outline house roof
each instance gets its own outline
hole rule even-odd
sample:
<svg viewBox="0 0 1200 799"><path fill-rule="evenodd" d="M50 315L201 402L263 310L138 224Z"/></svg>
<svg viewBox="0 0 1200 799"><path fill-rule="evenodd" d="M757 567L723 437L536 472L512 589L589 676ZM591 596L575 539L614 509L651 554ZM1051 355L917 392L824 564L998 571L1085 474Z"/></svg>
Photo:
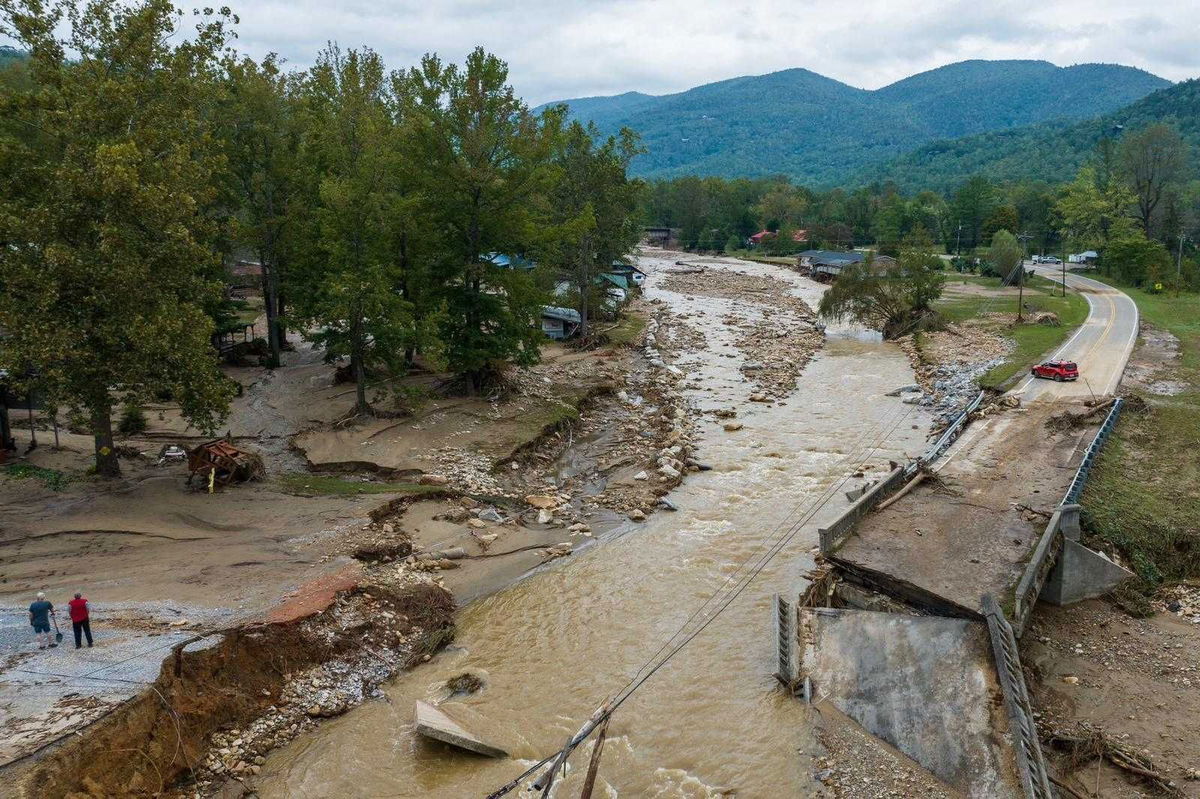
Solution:
<svg viewBox="0 0 1200 799"><path fill-rule="evenodd" d="M548 318L579 324L581 320L580 314L574 309L550 306L543 306L542 311L542 316Z"/></svg>
<svg viewBox="0 0 1200 799"><path fill-rule="evenodd" d="M614 273L631 272L636 272L644 275L648 274L635 265L618 260L614 260L611 264L610 267Z"/></svg>
<svg viewBox="0 0 1200 799"><path fill-rule="evenodd" d="M1088 258L1098 258L1099 254L1095 251L1090 250L1077 254L1077 257Z"/></svg>
<svg viewBox="0 0 1200 799"><path fill-rule="evenodd" d="M760 242L763 238L775 235L774 232L764 229L759 232L750 236L749 239L756 243Z"/></svg>
<svg viewBox="0 0 1200 799"><path fill-rule="evenodd" d="M597 282L606 281L622 289L628 289L629 285L625 276L611 273L603 273L597 276Z"/></svg>
<svg viewBox="0 0 1200 799"><path fill-rule="evenodd" d="M482 259L501 268L513 268L525 270L531 270L535 268L535 264L531 261L519 255L507 254L492 252L484 255Z"/></svg>
<svg viewBox="0 0 1200 799"><path fill-rule="evenodd" d="M815 263L830 265L843 265L851 263L857 263L864 260L864 254L857 252L825 251L826 250L809 250L800 253L800 256L808 258Z"/></svg>

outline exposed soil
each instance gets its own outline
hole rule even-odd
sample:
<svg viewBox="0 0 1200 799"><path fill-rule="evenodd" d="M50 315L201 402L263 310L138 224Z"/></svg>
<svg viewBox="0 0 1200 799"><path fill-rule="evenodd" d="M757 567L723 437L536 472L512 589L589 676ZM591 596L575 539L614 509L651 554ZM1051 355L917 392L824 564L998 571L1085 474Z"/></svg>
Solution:
<svg viewBox="0 0 1200 799"><path fill-rule="evenodd" d="M157 681L145 691L90 727L85 738L69 738L29 768L21 784L23 796L158 796L174 792L210 794L221 782L255 774L263 753L312 726L318 718L338 715L373 691L381 681L422 658L452 635L453 601L447 593L429 584L393 584L365 584L337 596L328 607L316 615L240 628L199 640L165 661Z"/></svg>
<svg viewBox="0 0 1200 799"><path fill-rule="evenodd" d="M1022 641L1022 660L1036 678L1029 682L1043 735L1103 732L1123 747L1148 759L1184 796L1200 796L1200 657L1200 626L1169 612L1149 619L1134 619L1099 599L1062 608L1040 604ZM1111 762L1092 758L1072 770L1065 757L1056 757L1055 764L1061 773L1072 771L1068 784L1085 796L1119 797L1163 795L1139 776L1115 767Z"/></svg>

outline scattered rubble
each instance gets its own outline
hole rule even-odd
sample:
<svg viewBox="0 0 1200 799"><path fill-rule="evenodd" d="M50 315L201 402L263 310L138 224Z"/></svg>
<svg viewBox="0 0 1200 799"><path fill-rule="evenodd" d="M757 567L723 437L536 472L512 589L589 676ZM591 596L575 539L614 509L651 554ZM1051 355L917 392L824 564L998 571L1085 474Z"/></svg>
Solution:
<svg viewBox="0 0 1200 799"><path fill-rule="evenodd" d="M968 404L979 394L978 380L988 371L1001 364L1012 350L1013 344L1005 338L972 325L950 325L943 331L915 333L901 338L898 343L912 362L921 393L904 399L931 409L935 413L934 429L942 429Z"/></svg>

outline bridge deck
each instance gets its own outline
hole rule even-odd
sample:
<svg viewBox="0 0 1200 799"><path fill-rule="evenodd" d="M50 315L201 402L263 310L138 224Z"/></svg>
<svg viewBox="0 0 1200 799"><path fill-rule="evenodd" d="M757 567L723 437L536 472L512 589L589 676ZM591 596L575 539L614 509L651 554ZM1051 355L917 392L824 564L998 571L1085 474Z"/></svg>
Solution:
<svg viewBox="0 0 1200 799"><path fill-rule="evenodd" d="M941 485L926 483L896 503L863 519L855 531L832 558L847 570L920 603L954 615L979 614L981 597L989 592L1006 608L1051 512L1058 506L1088 443L1095 434L1095 426L1054 433L1045 424L1055 409L1036 403L1028 409L1012 410L973 423L935 468Z"/></svg>

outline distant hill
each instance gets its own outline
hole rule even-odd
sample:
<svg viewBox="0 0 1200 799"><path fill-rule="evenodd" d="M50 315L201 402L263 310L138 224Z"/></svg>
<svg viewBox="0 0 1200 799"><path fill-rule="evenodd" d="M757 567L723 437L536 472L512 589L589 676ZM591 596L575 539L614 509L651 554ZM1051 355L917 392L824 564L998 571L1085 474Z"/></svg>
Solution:
<svg viewBox="0 0 1200 799"><path fill-rule="evenodd" d="M627 126L640 133L647 153L636 160L632 171L643 176L665 177L681 175L758 176L784 173L815 184L837 183L866 166L883 163L937 139L1005 129L1055 119L1078 120L1115 110L1171 83L1146 72L1124 66L1094 64L1063 68L1042 61L967 61L925 72L874 91L860 90L802 68L706 84L677 94L654 96L633 92L615 96L564 100L574 118L593 121L605 133Z"/></svg>
<svg viewBox="0 0 1200 799"><path fill-rule="evenodd" d="M1200 158L1200 80L1189 80L1155 92L1121 109L1083 121L1046 123L930 143L891 161L859 170L848 182L863 183L878 180L894 180L903 187L945 189L962 182L965 176L980 174L1002 180L1033 179L1060 181L1070 179L1103 136L1118 137L1124 131L1137 129L1152 123L1168 121L1177 126L1184 138L1192 147L1193 158Z"/></svg>
<svg viewBox="0 0 1200 799"><path fill-rule="evenodd" d="M6 68L9 64L21 61L27 58L27 52L5 45L0 47L0 69Z"/></svg>

